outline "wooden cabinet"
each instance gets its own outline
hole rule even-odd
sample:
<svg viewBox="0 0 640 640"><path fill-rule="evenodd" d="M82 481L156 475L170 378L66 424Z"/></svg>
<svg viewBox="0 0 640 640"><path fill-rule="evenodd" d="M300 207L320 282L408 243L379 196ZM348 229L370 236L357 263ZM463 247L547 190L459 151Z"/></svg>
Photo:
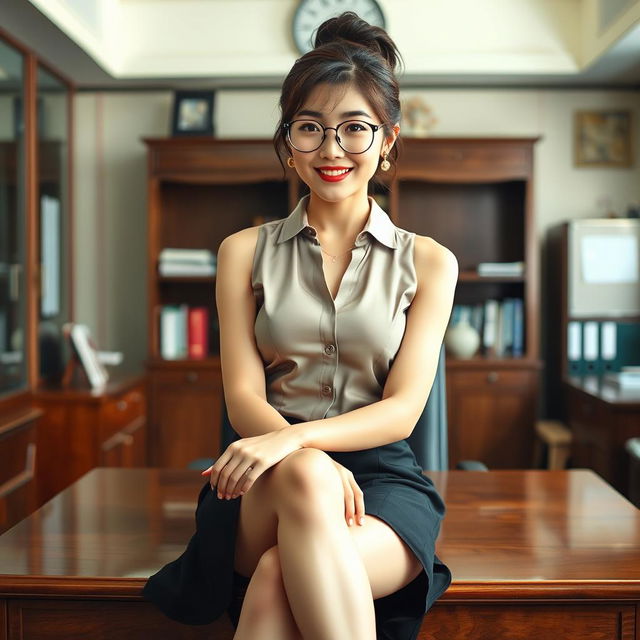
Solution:
<svg viewBox="0 0 640 640"><path fill-rule="evenodd" d="M523 303L524 345L522 357L495 357L491 352L482 350L471 360L460 360L447 355L447 389L450 466L464 459L479 459L492 468L526 468L532 466L531 450L538 405L540 363L539 356L539 321L538 262L533 209L533 151L536 139L432 139L405 139L396 174L389 185L388 197L392 219L399 226L433 238L454 252L458 260L460 273L454 304L467 306L482 305L488 300L521 299ZM484 277L479 275L477 269L480 262L524 262L522 276Z"/></svg>
<svg viewBox="0 0 640 640"><path fill-rule="evenodd" d="M34 394L34 402L44 413L38 427L37 441L40 452L37 463L38 478L42 479L38 487L38 499L39 505L48 500L94 467L101 466L132 467L145 466L147 461L146 444L146 390L144 378L140 376L122 378L114 377L103 391L91 391L87 389L64 389L39 388Z"/></svg>
<svg viewBox="0 0 640 640"><path fill-rule="evenodd" d="M36 431L37 421L43 413L39 410L31 408L14 412L5 416L0 423L0 533L6 530L31 513L37 506L35 463L37 454Z"/></svg>
<svg viewBox="0 0 640 640"><path fill-rule="evenodd" d="M466 366L451 366L447 372L447 398L449 418L449 463L452 468L462 460L480 460L492 469L519 468L529 468L532 462L533 430L529 428L536 412L539 372L538 367L526 368L519 363L513 368L503 363L487 363L477 363L473 371Z"/></svg>
<svg viewBox="0 0 640 640"><path fill-rule="evenodd" d="M222 380L220 367L216 365L197 367L195 362L189 367L178 366L172 369L156 367L150 369L149 384L149 393L150 403L154 410L153 437L150 443L150 455L152 460L163 467L184 468L192 461L200 458L217 456L220 448L220 417L222 413Z"/></svg>
<svg viewBox="0 0 640 640"><path fill-rule="evenodd" d="M404 139L398 166L372 188L372 194L399 227L434 238L455 252L461 268L456 304L476 304L488 299L521 298L524 302L525 343L522 358L492 358L481 355L470 361L448 360L451 459L479 458L498 467L528 467L538 400L539 351L537 257L533 216L533 139ZM218 455L222 394L215 302L215 278L159 277L158 258L163 247L205 249L216 253L221 241L231 233L269 218L287 217L306 189L293 170L282 171L269 140L217 140L209 138L145 140L148 150L148 229L149 414L150 462L158 466L182 467L197 457ZM204 305L210 310L209 353L204 360L163 360L160 356L159 312L163 305ZM523 276L483 278L476 273L478 262L524 262Z"/></svg>

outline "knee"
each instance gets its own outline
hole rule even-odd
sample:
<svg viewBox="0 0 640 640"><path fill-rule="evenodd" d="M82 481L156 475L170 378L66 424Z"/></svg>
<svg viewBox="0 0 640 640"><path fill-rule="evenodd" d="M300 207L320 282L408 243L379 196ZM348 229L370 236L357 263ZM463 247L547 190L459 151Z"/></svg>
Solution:
<svg viewBox="0 0 640 640"><path fill-rule="evenodd" d="M274 479L282 488L286 488L290 494L306 501L313 501L317 495L327 495L332 492L343 493L341 481L336 468L331 458L323 451L311 448L306 448L293 452L274 467Z"/></svg>

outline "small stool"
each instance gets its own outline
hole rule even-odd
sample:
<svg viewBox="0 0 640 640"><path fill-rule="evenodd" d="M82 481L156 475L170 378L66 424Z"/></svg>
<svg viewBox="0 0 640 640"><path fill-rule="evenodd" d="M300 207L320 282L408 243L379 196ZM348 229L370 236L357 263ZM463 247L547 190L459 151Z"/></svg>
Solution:
<svg viewBox="0 0 640 640"><path fill-rule="evenodd" d="M542 420L535 423L536 438L534 452L534 468L539 468L541 464L543 451L543 443L547 448L547 468L550 470L556 470L565 469L570 453L570 447L572 439L572 435L569 429L562 422L555 420Z"/></svg>

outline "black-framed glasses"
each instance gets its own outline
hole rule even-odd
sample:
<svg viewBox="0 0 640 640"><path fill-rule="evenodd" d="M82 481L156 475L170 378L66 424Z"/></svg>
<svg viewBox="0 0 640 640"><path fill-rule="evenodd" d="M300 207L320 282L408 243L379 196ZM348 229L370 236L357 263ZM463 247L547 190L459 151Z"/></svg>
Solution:
<svg viewBox="0 0 640 640"><path fill-rule="evenodd" d="M334 127L326 127L316 121L308 119L297 119L282 125L287 133L287 138L292 147L300 152L311 152L317 150L324 142L327 130L331 129L335 131L336 140L339 146L346 152L352 154L360 154L365 152L373 145L375 134L384 124L377 125L359 120L347 120Z"/></svg>

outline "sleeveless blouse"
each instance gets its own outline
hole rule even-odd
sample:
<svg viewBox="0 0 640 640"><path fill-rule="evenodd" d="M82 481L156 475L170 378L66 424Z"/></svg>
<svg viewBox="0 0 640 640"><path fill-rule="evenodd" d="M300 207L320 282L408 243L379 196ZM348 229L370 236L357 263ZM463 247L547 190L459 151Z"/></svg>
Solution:
<svg viewBox="0 0 640 640"><path fill-rule="evenodd" d="M316 230L309 225L306 208L309 196L304 196L288 217L262 224L259 229L252 270L252 287L256 302L255 337L265 368L267 401L282 414L307 421L335 416L381 400L386 379L400 346L406 326L406 312L416 292L417 281L414 263L415 233L397 228L373 198L369 198L370 212L366 225L357 237L349 265L345 272L334 301L327 286L323 271L321 250Z"/></svg>

